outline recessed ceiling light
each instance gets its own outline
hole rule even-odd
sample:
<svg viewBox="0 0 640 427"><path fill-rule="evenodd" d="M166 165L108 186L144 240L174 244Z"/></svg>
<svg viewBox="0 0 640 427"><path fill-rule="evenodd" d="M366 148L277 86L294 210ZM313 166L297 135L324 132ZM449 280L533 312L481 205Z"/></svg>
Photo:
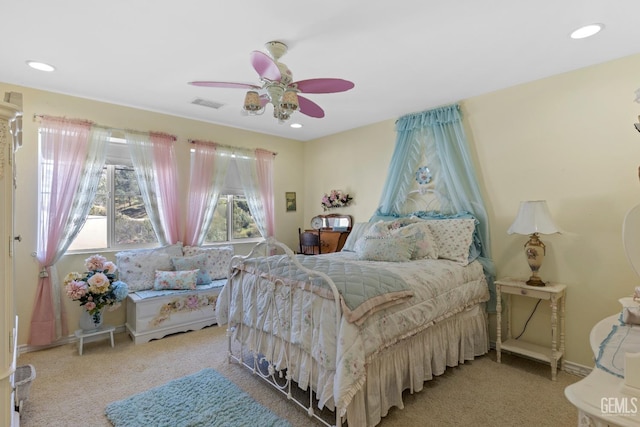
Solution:
<svg viewBox="0 0 640 427"><path fill-rule="evenodd" d="M293 123L289 126L292 128L299 129L297 128L302 128L302 124L298 123Z"/></svg>
<svg viewBox="0 0 640 427"><path fill-rule="evenodd" d="M42 62L30 60L25 62L32 68L42 71L51 72L55 70L55 69L56 68L51 65Z"/></svg>
<svg viewBox="0 0 640 427"><path fill-rule="evenodd" d="M586 25L575 30L570 34L571 38L576 39L581 39L589 37L594 35L600 32L604 28L604 24L595 23L597 24L592 24Z"/></svg>

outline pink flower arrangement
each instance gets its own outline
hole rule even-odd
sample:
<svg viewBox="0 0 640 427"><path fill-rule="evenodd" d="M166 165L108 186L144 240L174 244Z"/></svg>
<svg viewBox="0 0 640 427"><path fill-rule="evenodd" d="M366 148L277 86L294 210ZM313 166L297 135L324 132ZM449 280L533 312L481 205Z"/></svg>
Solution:
<svg viewBox="0 0 640 427"><path fill-rule="evenodd" d="M325 211L332 208L343 207L348 206L353 199L350 195L339 190L332 190L329 194L324 195L321 201L321 205Z"/></svg>
<svg viewBox="0 0 640 427"><path fill-rule="evenodd" d="M116 309L128 294L128 288L125 283L117 280L115 273L117 269L114 263L107 261L105 257L96 254L90 257L85 260L85 266L87 270L85 273L72 272L67 274L64 280L64 285L67 296L74 301L79 301L81 306L92 315L99 318L99 313L104 307L109 306L111 310Z"/></svg>

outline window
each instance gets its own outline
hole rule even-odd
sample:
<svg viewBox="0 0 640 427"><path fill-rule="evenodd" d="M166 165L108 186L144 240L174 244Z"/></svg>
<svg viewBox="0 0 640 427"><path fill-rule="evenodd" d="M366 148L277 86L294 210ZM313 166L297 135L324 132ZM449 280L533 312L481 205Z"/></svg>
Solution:
<svg viewBox="0 0 640 427"><path fill-rule="evenodd" d="M107 149L107 163L102 172L95 200L83 227L68 249L70 251L84 251L102 249L121 249L129 247L157 246L158 241L146 211L135 174L125 142L113 137Z"/></svg>
<svg viewBox="0 0 640 427"><path fill-rule="evenodd" d="M229 194L220 196L214 214L212 222L206 234L204 244L218 243L228 241L259 238L261 237L256 224L251 215L246 199L240 195L233 195ZM232 221L227 220L232 217Z"/></svg>
<svg viewBox="0 0 640 427"><path fill-rule="evenodd" d="M146 246L157 244L158 241L146 211L134 171L131 166L114 165L106 165L103 170L100 180L96 197L85 224L68 250L84 250Z"/></svg>

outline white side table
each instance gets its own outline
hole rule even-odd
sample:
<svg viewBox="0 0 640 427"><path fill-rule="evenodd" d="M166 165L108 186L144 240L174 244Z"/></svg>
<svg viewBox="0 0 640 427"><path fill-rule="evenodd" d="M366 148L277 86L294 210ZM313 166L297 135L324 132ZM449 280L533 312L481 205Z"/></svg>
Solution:
<svg viewBox="0 0 640 427"><path fill-rule="evenodd" d="M510 278L495 280L497 299L497 334L496 342L497 362L501 363L501 351L504 350L512 353L526 356L538 360L550 363L551 367L551 379L556 381L558 361L562 361L559 369L564 370L565 334L565 303L566 285L560 284L548 284L543 287L530 286L526 285L525 280ZM516 295L550 301L551 311L551 345L546 347L519 340L513 339L511 333L511 295ZM501 312L502 308L501 297L502 292L508 295L507 310L507 340L502 343L501 322Z"/></svg>
<svg viewBox="0 0 640 427"><path fill-rule="evenodd" d="M79 340L79 344L78 348L79 352L79 356L83 354L83 347L85 340L88 342L96 341L104 338L100 336L109 334L110 338L111 347L114 348L114 338L113 333L115 330L115 326L104 325L92 331L85 331L81 329L76 330L74 334Z"/></svg>

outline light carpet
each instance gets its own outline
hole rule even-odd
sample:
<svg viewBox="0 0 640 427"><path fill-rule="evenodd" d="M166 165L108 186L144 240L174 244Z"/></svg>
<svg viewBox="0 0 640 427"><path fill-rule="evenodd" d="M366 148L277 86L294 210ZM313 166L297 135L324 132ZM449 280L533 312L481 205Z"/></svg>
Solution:
<svg viewBox="0 0 640 427"><path fill-rule="evenodd" d="M79 356L76 344L67 344L44 350L19 354L18 365L32 364L37 372L20 420L20 427L112 427L104 412L105 405L211 367L238 386L256 401L296 427L320 427L321 423L308 417L307 413L246 369L227 360L226 328L214 326L197 331L174 335L158 340L136 345L125 333L115 334L115 348L111 347L108 339L85 344L83 356ZM564 388L581 378L562 371L558 372L558 381L551 381L549 365L506 354L502 354L502 364L495 363L495 351L452 369L425 384L425 389L418 393L405 393L404 409L392 408L379 427L411 427L416 426L439 427L483 426L492 427L575 427L578 421L577 412L564 396Z"/></svg>
<svg viewBox="0 0 640 427"><path fill-rule="evenodd" d="M208 426L239 426L292 427L289 422L278 417L268 409L258 403L234 384L212 369L204 369L196 373L172 381L163 385L107 405L105 412L112 424L117 427L146 427L150 426L183 427Z"/></svg>

